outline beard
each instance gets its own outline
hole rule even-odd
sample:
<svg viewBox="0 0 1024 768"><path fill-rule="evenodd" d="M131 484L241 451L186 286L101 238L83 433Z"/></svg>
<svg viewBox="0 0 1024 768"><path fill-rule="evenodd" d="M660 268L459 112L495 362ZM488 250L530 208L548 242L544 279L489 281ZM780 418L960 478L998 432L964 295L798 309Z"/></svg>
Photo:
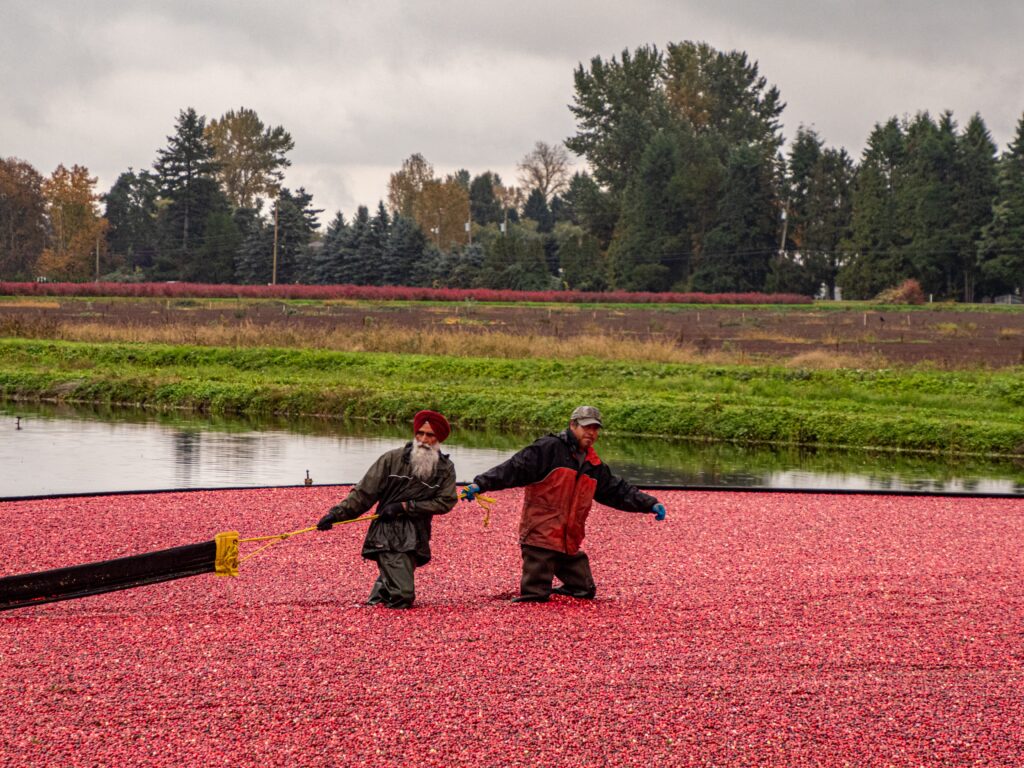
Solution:
<svg viewBox="0 0 1024 768"><path fill-rule="evenodd" d="M426 481L430 479L434 474L437 466L439 455L440 444L429 445L414 440L413 447L410 456L411 471L415 478Z"/></svg>

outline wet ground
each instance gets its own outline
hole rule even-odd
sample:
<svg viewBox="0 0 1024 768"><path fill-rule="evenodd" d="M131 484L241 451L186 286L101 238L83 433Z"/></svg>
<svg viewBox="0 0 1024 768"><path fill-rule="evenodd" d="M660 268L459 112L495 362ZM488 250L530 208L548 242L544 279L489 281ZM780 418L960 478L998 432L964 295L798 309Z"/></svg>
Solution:
<svg viewBox="0 0 1024 768"><path fill-rule="evenodd" d="M725 352L758 360L792 358L810 353L906 364L932 363L941 367L1006 367L1024 364L1024 311L965 311L945 304L889 312L848 308L841 305L778 309L749 309L685 307L595 308L573 305L495 306L466 303L436 304L377 304L369 302L290 303L152 299L130 300L47 300L19 299L0 301L0 335L47 335L63 323L98 322L115 326L156 326L168 324L286 326L311 330L385 328L452 330L483 334L498 332L543 339L602 334L620 338L667 341L703 353Z"/></svg>

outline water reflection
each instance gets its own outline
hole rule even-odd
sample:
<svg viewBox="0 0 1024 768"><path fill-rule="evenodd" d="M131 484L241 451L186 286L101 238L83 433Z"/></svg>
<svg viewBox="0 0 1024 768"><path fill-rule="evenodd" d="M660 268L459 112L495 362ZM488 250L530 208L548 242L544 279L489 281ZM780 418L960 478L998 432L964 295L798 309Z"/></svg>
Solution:
<svg viewBox="0 0 1024 768"><path fill-rule="evenodd" d="M0 403L0 497L60 493L301 484L308 471L316 484L353 483L382 452L408 441L409 430L403 426L319 419L258 421L106 408L76 408ZM979 493L1024 494L1024 470L1019 464L969 459L949 461L921 455L758 448L603 435L599 446L602 457L621 475L641 485L665 485ZM458 429L446 444L463 482L508 457L536 435Z"/></svg>

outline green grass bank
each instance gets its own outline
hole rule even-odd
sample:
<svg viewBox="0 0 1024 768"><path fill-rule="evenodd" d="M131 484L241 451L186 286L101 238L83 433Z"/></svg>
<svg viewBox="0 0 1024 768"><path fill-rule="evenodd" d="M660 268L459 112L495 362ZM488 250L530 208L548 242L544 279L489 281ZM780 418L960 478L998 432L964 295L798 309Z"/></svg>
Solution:
<svg viewBox="0 0 1024 768"><path fill-rule="evenodd" d="M585 358L576 360L461 358L422 355L130 344L102 344L0 339L0 396L9 399L126 404L158 409L185 408L214 413L315 415L404 421L422 406L440 409L463 426L552 430L562 425L573 406L586 401L603 408L609 432L756 443L855 447L1001 456L1024 456L1024 375L1021 371L855 370L806 370L766 366L715 366L612 362Z"/></svg>

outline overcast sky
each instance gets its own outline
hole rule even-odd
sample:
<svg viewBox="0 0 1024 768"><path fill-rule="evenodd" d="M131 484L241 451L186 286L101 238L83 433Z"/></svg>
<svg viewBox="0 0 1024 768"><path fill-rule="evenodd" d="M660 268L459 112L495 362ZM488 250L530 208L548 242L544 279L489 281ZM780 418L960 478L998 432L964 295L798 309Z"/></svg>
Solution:
<svg viewBox="0 0 1024 768"><path fill-rule="evenodd" d="M571 112L573 69L597 54L606 58L644 44L702 40L721 50L744 50L788 103L782 117L788 140L800 124L812 125L829 145L844 146L857 158L873 125L892 116L951 109L961 127L974 112L981 113L1001 151L1010 140L1024 109L1024 4L1017 0L789 0L638 0L450 1L282 2L226 1L0 0L0 156L25 159L46 176L60 163L86 165L105 192L124 169L150 167L183 108L190 106L211 119L241 105L255 110L267 125L282 125L295 140L285 184L312 192L325 224L338 208L349 215L357 204L375 205L385 194L388 176L412 153L421 152L441 174L463 167L475 174L491 169L513 182L516 162L539 140L556 143L575 132Z"/></svg>

